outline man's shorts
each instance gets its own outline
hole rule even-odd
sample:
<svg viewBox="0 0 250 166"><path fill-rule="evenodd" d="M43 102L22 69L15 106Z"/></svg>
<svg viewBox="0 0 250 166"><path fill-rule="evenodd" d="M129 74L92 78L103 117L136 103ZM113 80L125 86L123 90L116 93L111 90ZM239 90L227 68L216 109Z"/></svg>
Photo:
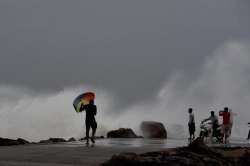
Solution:
<svg viewBox="0 0 250 166"><path fill-rule="evenodd" d="M86 123L86 128L90 128L91 126L92 129L96 129L97 128L97 124L96 121L92 120L93 121L86 121L85 125Z"/></svg>
<svg viewBox="0 0 250 166"><path fill-rule="evenodd" d="M195 132L195 123L192 123L188 124L189 128L189 132L190 134L194 134Z"/></svg>
<svg viewBox="0 0 250 166"><path fill-rule="evenodd" d="M228 137L230 133L230 124L223 124L222 127L222 133L226 135Z"/></svg>

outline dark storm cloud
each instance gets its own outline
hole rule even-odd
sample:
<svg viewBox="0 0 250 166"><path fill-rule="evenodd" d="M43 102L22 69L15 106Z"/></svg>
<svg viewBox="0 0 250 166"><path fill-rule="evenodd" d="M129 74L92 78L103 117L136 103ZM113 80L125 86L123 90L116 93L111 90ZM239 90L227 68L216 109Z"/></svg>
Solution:
<svg viewBox="0 0 250 166"><path fill-rule="evenodd" d="M17 1L0 1L0 19L1 23L0 30L0 84L6 85L24 86L39 91L56 91L68 86L73 86L83 84L89 84L100 87L119 95L125 103L145 98L157 92L164 82L176 71L186 72L186 81L180 88L191 82L199 73L199 68L203 63L205 57L210 56L217 46L227 40L236 39L250 39L249 2L236 0L197 0L181 1L177 0L167 1L68 1L59 0L47 1L27 0ZM130 94L136 92L135 96Z"/></svg>

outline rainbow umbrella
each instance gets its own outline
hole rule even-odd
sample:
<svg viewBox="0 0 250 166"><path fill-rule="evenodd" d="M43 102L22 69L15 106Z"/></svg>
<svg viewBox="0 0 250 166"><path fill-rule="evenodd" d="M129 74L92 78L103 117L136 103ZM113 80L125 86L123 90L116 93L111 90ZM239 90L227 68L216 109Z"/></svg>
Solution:
<svg viewBox="0 0 250 166"><path fill-rule="evenodd" d="M86 92L88 93L84 93L75 98L74 102L73 100L73 104L75 111L78 113L82 111L80 109L82 105L90 104L89 103L90 100L94 100L95 98L95 94L92 92Z"/></svg>

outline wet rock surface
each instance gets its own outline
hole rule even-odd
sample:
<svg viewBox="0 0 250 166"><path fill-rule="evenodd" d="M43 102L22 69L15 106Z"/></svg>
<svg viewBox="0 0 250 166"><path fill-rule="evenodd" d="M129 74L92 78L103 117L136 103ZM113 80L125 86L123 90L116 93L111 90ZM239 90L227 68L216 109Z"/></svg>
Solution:
<svg viewBox="0 0 250 166"><path fill-rule="evenodd" d="M132 129L128 128L121 128L117 130L113 130L107 133L107 138L138 138L138 137Z"/></svg>
<svg viewBox="0 0 250 166"><path fill-rule="evenodd" d="M72 142L77 141L77 139L73 137L72 137L67 140L63 138L50 138L46 140L41 140L38 142L30 142L22 138L19 138L15 140L16 139L2 138L0 136L0 146L8 146L17 145L34 144L52 144L59 143ZM106 137L102 136L99 136L95 137L95 139L103 139ZM85 138L79 139L82 140L86 140L86 136Z"/></svg>
<svg viewBox="0 0 250 166"><path fill-rule="evenodd" d="M164 126L161 122L147 121L145 121L141 123L140 127L142 131L144 137L147 138L155 138L166 139L167 137L167 132Z"/></svg>
<svg viewBox="0 0 250 166"><path fill-rule="evenodd" d="M68 142L63 138L50 138L47 140L42 140L38 143L46 143L44 144L53 143L57 143Z"/></svg>
<svg viewBox="0 0 250 166"><path fill-rule="evenodd" d="M123 166L127 165L132 166L164 166L250 166L250 148L237 147L233 148L211 148L207 146L201 141L197 139L187 147L163 150L163 151L144 153L145 154L127 153L122 153L118 155L114 155L111 159L100 165L105 166Z"/></svg>

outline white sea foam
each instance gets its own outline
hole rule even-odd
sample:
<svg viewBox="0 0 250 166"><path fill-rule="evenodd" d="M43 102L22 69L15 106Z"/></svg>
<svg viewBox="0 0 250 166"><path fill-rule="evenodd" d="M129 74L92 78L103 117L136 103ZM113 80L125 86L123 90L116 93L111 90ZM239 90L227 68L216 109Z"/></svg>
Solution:
<svg viewBox="0 0 250 166"><path fill-rule="evenodd" d="M123 127L131 127L140 135L139 124L145 120L153 120L163 122L167 128L169 137L174 138L183 138L187 136L187 121L188 119L187 110L190 106L194 108L195 118L198 129L200 120L208 117L211 110L217 111L222 110L224 106L228 106L238 115L234 117L234 124L233 137L240 138L246 138L248 130L247 123L250 119L250 114L249 110L250 106L250 91L249 87L250 79L249 75L250 69L250 45L244 42L228 41L216 49L212 56L208 57L201 69L200 73L192 83L183 89L178 89L179 84L185 82L185 76L181 71L177 71L172 75L172 79L168 80L161 89L157 96L152 96L152 100L138 103L129 106L122 110L116 111L114 105L116 97L111 93L101 89L85 85L80 85L76 88L68 87L57 93L44 94L40 95L33 90L26 89L18 87L4 85L0 86L0 136L13 138L22 137L31 140L37 140L52 137L82 137L84 134L84 114L78 114L74 112L72 105L73 99L80 93L86 91L94 91L97 97L96 102L98 109L97 122L98 120L98 135L104 135L108 130Z"/></svg>

